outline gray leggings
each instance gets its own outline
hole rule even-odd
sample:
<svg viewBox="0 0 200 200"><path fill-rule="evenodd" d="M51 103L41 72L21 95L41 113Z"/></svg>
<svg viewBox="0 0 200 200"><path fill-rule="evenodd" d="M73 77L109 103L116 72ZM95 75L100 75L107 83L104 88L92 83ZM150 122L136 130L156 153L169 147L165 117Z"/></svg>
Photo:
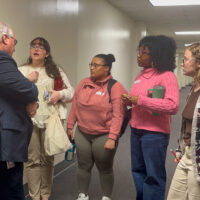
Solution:
<svg viewBox="0 0 200 200"><path fill-rule="evenodd" d="M86 193L87 195L91 177L91 171L93 167L94 163L95 163L99 172L100 180L103 196L107 196L110 197L113 189L114 180L113 169L113 161L117 146L117 142L116 144L116 148L113 150L105 150L104 148L105 142L106 142L108 138L108 134L102 135L92 135L81 132L79 128L76 129L75 138L76 148L77 152L78 164L77 176L78 182L78 186L79 192Z"/></svg>

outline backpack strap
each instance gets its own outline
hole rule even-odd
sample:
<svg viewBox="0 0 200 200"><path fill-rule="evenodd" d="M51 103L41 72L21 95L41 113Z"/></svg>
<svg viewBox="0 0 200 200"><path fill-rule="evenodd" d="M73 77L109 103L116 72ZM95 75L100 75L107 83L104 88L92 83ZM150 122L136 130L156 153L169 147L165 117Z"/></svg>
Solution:
<svg viewBox="0 0 200 200"><path fill-rule="evenodd" d="M109 97L109 103L111 103L111 89L113 85L118 81L114 79L109 79L108 82L108 86L107 86Z"/></svg>

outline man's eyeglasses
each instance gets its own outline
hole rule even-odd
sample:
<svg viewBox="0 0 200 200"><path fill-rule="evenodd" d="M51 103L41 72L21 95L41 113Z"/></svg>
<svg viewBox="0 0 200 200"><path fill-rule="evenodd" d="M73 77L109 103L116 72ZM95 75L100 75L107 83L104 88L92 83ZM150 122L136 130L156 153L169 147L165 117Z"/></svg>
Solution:
<svg viewBox="0 0 200 200"><path fill-rule="evenodd" d="M12 36L8 38L12 38L14 41L15 46L18 42L17 39Z"/></svg>
<svg viewBox="0 0 200 200"><path fill-rule="evenodd" d="M31 45L31 48L35 49L44 50L45 50L44 46L38 45Z"/></svg>
<svg viewBox="0 0 200 200"><path fill-rule="evenodd" d="M89 63L89 68L95 67L94 68L101 66L107 66L104 64L99 64L93 63Z"/></svg>

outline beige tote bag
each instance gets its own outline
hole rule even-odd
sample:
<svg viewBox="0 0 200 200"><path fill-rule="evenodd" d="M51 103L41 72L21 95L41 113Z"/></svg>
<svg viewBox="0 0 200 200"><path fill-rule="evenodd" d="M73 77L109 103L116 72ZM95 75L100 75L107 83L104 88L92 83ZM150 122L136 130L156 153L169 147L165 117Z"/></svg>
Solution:
<svg viewBox="0 0 200 200"><path fill-rule="evenodd" d="M60 119L57 113L56 112L50 116L48 120L48 123L46 128L44 144L45 152L48 155L54 155L58 154L63 153L72 148L72 145L68 138L67 134L64 129Z"/></svg>

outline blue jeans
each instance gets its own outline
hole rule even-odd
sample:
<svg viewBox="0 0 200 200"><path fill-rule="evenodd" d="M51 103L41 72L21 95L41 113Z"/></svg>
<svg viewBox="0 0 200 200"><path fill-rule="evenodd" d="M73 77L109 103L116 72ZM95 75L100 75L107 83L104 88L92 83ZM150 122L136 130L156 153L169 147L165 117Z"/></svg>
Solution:
<svg viewBox="0 0 200 200"><path fill-rule="evenodd" d="M131 128L131 155L132 173L137 193L137 200L164 200L165 195L166 177L165 161L166 159L166 152L169 141L169 135L158 132L155 132L144 130L133 128Z"/></svg>

